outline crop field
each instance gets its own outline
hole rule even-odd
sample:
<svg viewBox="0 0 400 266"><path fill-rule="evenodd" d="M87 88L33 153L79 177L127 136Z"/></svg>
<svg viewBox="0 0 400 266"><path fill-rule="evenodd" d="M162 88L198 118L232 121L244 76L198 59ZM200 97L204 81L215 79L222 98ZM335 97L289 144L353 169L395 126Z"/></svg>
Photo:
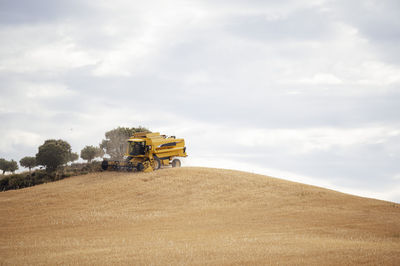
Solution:
<svg viewBox="0 0 400 266"><path fill-rule="evenodd" d="M206 265L269 265L352 265L356 264L379 265L400 265L400 204L354 196L325 189L264 176L237 171L202 168L171 168L148 173L135 173L103 172L68 178L60 181L19 190L0 192L0 265Z"/></svg>

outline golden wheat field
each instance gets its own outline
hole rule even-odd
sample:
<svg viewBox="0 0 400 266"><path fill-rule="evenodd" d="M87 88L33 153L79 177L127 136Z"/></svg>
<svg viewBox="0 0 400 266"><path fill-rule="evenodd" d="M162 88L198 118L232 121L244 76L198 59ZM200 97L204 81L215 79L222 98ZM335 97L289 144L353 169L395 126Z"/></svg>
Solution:
<svg viewBox="0 0 400 266"><path fill-rule="evenodd" d="M358 197L325 189L264 176L237 171L201 168L174 168L160 170L150 173L129 173L103 172L74 177L25 189L0 193L0 260L2 265L182 265L270 265L352 265L356 264L385 265L400 265L400 204Z"/></svg>

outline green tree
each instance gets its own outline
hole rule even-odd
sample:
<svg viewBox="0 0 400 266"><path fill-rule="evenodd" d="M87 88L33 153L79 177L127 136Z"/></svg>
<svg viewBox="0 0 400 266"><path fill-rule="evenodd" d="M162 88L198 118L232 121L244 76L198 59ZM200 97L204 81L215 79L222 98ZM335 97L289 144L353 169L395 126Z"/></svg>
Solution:
<svg viewBox="0 0 400 266"><path fill-rule="evenodd" d="M14 173L17 169L18 171L19 166L18 168L18 163L16 161L12 160L7 163L8 164L7 167L7 171L10 172Z"/></svg>
<svg viewBox="0 0 400 266"><path fill-rule="evenodd" d="M103 156L104 153L102 149L98 147L90 146L86 146L81 150L80 157L83 159L88 161L89 164L94 158Z"/></svg>
<svg viewBox="0 0 400 266"><path fill-rule="evenodd" d="M71 162L73 162L79 159L79 157L78 153L76 153L72 152L69 160Z"/></svg>
<svg viewBox="0 0 400 266"><path fill-rule="evenodd" d="M3 172L3 176L4 175L7 169L7 163L8 161L3 158L0 158L0 170L4 171Z"/></svg>
<svg viewBox="0 0 400 266"><path fill-rule="evenodd" d="M56 171L57 167L63 165L72 160L74 156L71 150L71 147L69 143L61 139L57 140L51 139L45 141L38 149L38 153L36 154L36 158L37 164L45 166L47 171L49 172Z"/></svg>
<svg viewBox="0 0 400 266"><path fill-rule="evenodd" d="M0 158L0 168L3 172L3 176L5 173L6 172L10 172L14 173L19 168L17 162L13 160L9 161L2 158Z"/></svg>
<svg viewBox="0 0 400 266"><path fill-rule="evenodd" d="M122 159L125 153L127 144L127 139L133 135L133 133L140 132L152 132L144 127L140 126L136 128L119 127L115 129L109 131L105 133L105 138L100 145L100 147L106 154L110 155L111 159L119 160Z"/></svg>
<svg viewBox="0 0 400 266"><path fill-rule="evenodd" d="M36 159L37 158L33 157L25 156L27 157L23 157L19 162L21 166L29 169L30 172L32 168L36 166Z"/></svg>

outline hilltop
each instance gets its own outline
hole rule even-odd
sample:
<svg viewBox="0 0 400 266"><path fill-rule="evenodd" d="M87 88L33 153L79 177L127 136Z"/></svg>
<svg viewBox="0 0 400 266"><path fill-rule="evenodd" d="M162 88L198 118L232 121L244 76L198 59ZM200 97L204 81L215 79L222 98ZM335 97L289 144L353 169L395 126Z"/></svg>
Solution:
<svg viewBox="0 0 400 266"><path fill-rule="evenodd" d="M60 181L14 191L0 192L0 262L5 265L26 264L88 264L95 265L128 264L132 265L143 264L297 264L373 264L400 265L400 205L395 203L359 197L321 188L250 173L228 170L201 168L171 168L148 173L130 173L104 172L72 177Z"/></svg>

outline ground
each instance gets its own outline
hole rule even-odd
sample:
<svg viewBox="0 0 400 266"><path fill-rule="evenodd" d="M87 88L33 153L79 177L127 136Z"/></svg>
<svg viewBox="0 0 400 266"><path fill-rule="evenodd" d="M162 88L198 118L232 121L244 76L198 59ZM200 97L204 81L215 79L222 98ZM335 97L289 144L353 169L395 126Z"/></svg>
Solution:
<svg viewBox="0 0 400 266"><path fill-rule="evenodd" d="M371 264L400 265L400 205L395 203L359 197L324 189L260 175L236 171L204 168L173 168L147 173L129 173L103 172L74 177L25 189L0 192L0 265L41 265L74 264L109 265L114 264L133 265L198 264L220 265L224 264L235 265L273 264L284 265L338 265Z"/></svg>

